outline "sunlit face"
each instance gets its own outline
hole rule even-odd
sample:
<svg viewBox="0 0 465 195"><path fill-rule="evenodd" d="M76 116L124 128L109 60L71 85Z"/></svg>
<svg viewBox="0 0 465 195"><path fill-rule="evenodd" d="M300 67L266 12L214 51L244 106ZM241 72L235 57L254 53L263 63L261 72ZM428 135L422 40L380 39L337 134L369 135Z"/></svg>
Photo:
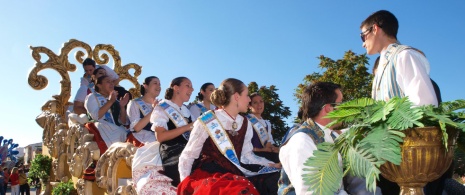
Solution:
<svg viewBox="0 0 465 195"><path fill-rule="evenodd" d="M252 113L255 114L262 114L264 110L264 103L263 98L259 95L255 95L251 100L251 105L248 107L250 108Z"/></svg>
<svg viewBox="0 0 465 195"><path fill-rule="evenodd" d="M95 67L91 65L85 65L84 68L85 73L84 75L85 77L89 77L92 76L93 72L95 69Z"/></svg>
<svg viewBox="0 0 465 195"><path fill-rule="evenodd" d="M362 27L362 37L363 35L365 40L362 45L366 50L368 55L372 55L378 53L378 51L376 43L377 42L374 31L376 30L376 26L374 25L372 26L366 26Z"/></svg>
<svg viewBox="0 0 465 195"><path fill-rule="evenodd" d="M157 78L152 78L150 82L148 84L144 84L145 90L146 88L147 93L151 93L155 94L155 98L156 97L160 94L161 88L161 84L159 79Z"/></svg>
<svg viewBox="0 0 465 195"><path fill-rule="evenodd" d="M237 94L234 94L238 96L237 100L238 102L239 112L247 112L248 106L250 101L251 101L249 96L248 94L248 90L246 86L244 84L243 86L243 90L240 94L236 93Z"/></svg>
<svg viewBox="0 0 465 195"><path fill-rule="evenodd" d="M192 84L190 80L189 79L185 79L181 82L180 86L176 86L175 88L176 94L177 97L179 94L180 99L184 102L190 101L189 100L191 95L194 90L192 86Z"/></svg>
<svg viewBox="0 0 465 195"><path fill-rule="evenodd" d="M114 86L113 81L109 78L111 77L105 77L102 81L102 83L98 84L97 85L99 89L99 92L103 94L109 94L114 90Z"/></svg>
<svg viewBox="0 0 465 195"><path fill-rule="evenodd" d="M205 100L210 101L210 98L212 93L215 89L214 85L210 85L204 90L206 91L201 90L201 94L203 95L204 99Z"/></svg>

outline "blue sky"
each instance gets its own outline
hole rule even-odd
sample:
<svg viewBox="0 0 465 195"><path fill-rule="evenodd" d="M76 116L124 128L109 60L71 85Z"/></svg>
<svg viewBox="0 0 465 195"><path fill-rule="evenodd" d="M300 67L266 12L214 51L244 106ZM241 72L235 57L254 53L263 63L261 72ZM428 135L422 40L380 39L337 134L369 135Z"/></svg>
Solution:
<svg viewBox="0 0 465 195"><path fill-rule="evenodd" d="M55 94L59 93L59 74L47 69L39 73L50 79L46 89L39 91L32 89L27 82L29 72L35 64L29 46L44 46L58 54L63 43L73 38L87 43L93 47L97 44L111 44L119 51L123 64L136 63L143 67L139 82L149 75L159 76L164 92L172 79L179 76L187 76L193 83L196 93L204 82L212 82L217 85L227 77L240 78L245 84L255 80L260 86L276 85L281 99L294 112L289 121L296 115L298 105L293 97L294 90L307 74L319 71L317 56L322 55L339 60L348 49L358 54L365 53L359 35L361 22L371 13L381 9L389 10L397 16L400 23L398 38L401 42L418 48L425 52L431 64L431 77L440 85L444 101L465 98L461 85L465 68L463 64L465 36L465 1L362 1L278 1L274 0L224 1L199 1L83 1L79 2L63 1L0 1L0 65L3 71L0 80L2 91L0 106L3 110L0 119L0 135L12 139L22 147L42 140L42 131L34 119L40 112L41 106ZM77 71L70 73L73 87L71 101L78 87L79 78L84 72L79 65ZM76 64L73 51L69 57ZM130 87L129 82L122 82L123 87ZM373 55L370 61L371 65L377 56Z"/></svg>

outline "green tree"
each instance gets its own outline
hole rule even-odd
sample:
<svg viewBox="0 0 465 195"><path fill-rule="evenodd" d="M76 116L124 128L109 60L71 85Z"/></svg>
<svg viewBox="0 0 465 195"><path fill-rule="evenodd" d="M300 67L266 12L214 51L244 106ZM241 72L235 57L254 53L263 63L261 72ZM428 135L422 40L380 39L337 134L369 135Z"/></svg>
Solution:
<svg viewBox="0 0 465 195"><path fill-rule="evenodd" d="M251 82L248 86L249 94L256 92L260 94L263 98L265 107L264 108L264 112L262 113L262 117L270 121L272 126L272 134L275 142L279 144L282 138L286 132L289 128L283 119L289 117L291 114L289 107L284 106L283 102L279 99L279 95L275 92L278 90L275 85L271 85L270 87L262 86L259 88L257 82Z"/></svg>
<svg viewBox="0 0 465 195"><path fill-rule="evenodd" d="M301 94L304 88L310 84L319 81L336 83L341 85L343 89L344 101L354 100L353 99L371 96L371 91L372 75L368 71L367 65L369 58L364 54L358 55L350 50L345 52L344 57L336 61L321 54L318 58L320 61L318 67L323 70L323 73L315 72L305 76L303 83L299 84L294 95L300 104L301 100Z"/></svg>

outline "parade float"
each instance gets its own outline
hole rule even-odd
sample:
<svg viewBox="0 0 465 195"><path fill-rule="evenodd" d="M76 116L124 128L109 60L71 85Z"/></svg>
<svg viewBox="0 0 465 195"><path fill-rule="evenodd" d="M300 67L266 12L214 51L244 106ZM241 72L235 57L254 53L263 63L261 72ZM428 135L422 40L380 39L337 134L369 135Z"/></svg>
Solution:
<svg viewBox="0 0 465 195"><path fill-rule="evenodd" d="M140 97L140 85L137 80L141 72L141 65L130 63L123 66L119 53L112 45L104 44L98 44L93 47L79 40L71 39L63 45L58 55L46 47L38 46L30 46L35 64L29 74L28 83L33 89L42 90L48 85L48 79L38 72L47 69L55 70L61 77L59 93L51 97L41 108L41 112L36 121L43 130L43 145L42 154L52 157L52 168L49 179L50 183L67 182L71 180L75 186L79 194L136 194L131 178L132 159L137 149L132 143L115 143L108 147L101 143L102 139L97 132L90 130L85 125L89 123L86 117L70 113L73 104L70 100L71 94L71 87L79 87L79 83L71 83L69 74L76 71L77 67L81 65L85 58L92 58L98 64L109 66L110 58L113 63L113 69L119 76L119 80L127 80L135 86L127 90L135 97ZM74 64L69 61L69 56L74 53L75 60L80 64ZM133 70L131 75L129 70Z"/></svg>

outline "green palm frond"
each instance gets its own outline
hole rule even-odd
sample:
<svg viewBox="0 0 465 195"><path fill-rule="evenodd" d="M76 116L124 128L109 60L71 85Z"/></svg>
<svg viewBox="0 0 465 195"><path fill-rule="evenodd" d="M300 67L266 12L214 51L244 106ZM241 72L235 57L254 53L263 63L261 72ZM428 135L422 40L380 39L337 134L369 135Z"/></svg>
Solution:
<svg viewBox="0 0 465 195"><path fill-rule="evenodd" d="M343 108L343 109L352 108L364 108L375 103L375 101L371 98L358 98L360 99L355 99L344 103L337 106L336 108L338 109Z"/></svg>
<svg viewBox="0 0 465 195"><path fill-rule="evenodd" d="M397 100L395 99L391 99L388 103L380 102L374 106L373 105L372 111L374 112L372 116L372 117L367 118L371 124L379 121L380 120L381 120L385 121L388 114L389 115L394 108L397 102Z"/></svg>
<svg viewBox="0 0 465 195"><path fill-rule="evenodd" d="M394 100L398 102L397 103L392 114L387 121L388 125L389 123L389 128L393 129L404 130L410 128L411 128L415 125L419 127L424 127L424 125L420 122L419 121L423 116L423 112L421 108L417 107L413 107L413 104L406 98L397 99L399 100Z"/></svg>
<svg viewBox="0 0 465 195"><path fill-rule="evenodd" d="M450 113L461 109L465 109L465 100L461 99L458 100L445 102L442 102L438 107L438 108L441 113Z"/></svg>
<svg viewBox="0 0 465 195"><path fill-rule="evenodd" d="M367 150L359 148L348 147L347 152L346 158L347 165L353 176L362 177L366 179L366 188L373 192L376 190L376 182L378 179L380 172L379 167L385 162L378 161L376 157L371 153Z"/></svg>
<svg viewBox="0 0 465 195"><path fill-rule="evenodd" d="M387 161L391 162L399 166L402 160L401 155L400 143L404 142L403 141L403 137L405 137L405 134L401 132L388 129L387 124L383 124L376 127L371 131L368 134L364 139L360 142L359 147L367 150L371 153L378 159L380 163Z"/></svg>
<svg viewBox="0 0 465 195"><path fill-rule="evenodd" d="M313 194L326 195L332 195L337 192L339 188L342 181L343 176L343 172L340 166L339 168L338 154L338 150L333 149L333 144L325 142L317 145L318 149L313 152L314 156L309 158L304 164L304 171L308 171L313 173L308 173L303 175L303 177L305 184L310 186L309 190L313 190Z"/></svg>
<svg viewBox="0 0 465 195"><path fill-rule="evenodd" d="M350 109L345 109L335 110L329 113L324 117L333 119L331 123L326 126L329 127L335 124L342 123L349 123L347 124L353 123L355 118L359 118L357 116L361 114L361 110L356 108L348 108Z"/></svg>

